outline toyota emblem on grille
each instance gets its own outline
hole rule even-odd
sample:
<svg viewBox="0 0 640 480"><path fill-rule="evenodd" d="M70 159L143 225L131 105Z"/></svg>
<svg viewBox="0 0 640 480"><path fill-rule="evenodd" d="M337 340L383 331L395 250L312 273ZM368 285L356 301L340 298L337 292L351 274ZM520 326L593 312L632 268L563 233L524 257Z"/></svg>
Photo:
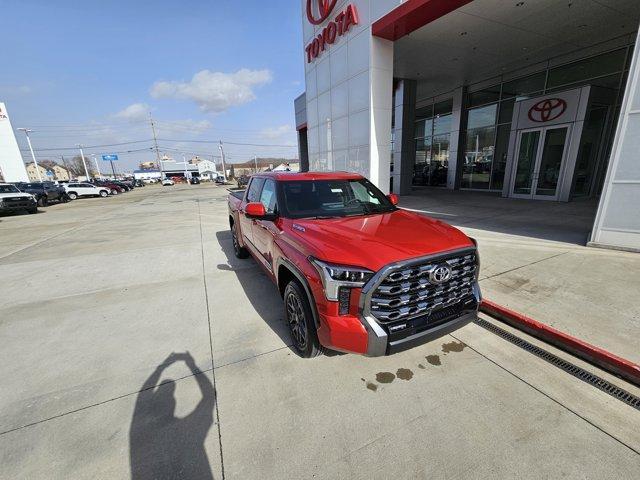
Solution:
<svg viewBox="0 0 640 480"><path fill-rule="evenodd" d="M452 274L451 268L447 265L438 265L431 269L429 275L429 279L431 283L436 284L441 284L447 281L451 278Z"/></svg>

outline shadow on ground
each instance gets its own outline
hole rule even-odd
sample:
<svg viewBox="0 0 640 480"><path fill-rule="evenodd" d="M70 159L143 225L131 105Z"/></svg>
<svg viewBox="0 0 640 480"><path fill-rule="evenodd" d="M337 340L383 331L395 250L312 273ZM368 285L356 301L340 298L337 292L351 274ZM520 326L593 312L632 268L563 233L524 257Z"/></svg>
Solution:
<svg viewBox="0 0 640 480"><path fill-rule="evenodd" d="M564 202L502 198L499 194L483 192L461 191L453 191L434 188L420 188L414 190L410 195L402 196L400 206L404 208L415 209L432 217L457 226L512 235L580 245L585 245L592 229L597 208L597 199L576 199L570 202Z"/></svg>
<svg viewBox="0 0 640 480"><path fill-rule="evenodd" d="M284 319L284 309L278 289L262 270L260 266L250 257L246 259L239 259L235 257L230 231L218 231L216 236L221 248L225 255L228 263L217 265L218 270L234 272L253 308L269 327L279 336L283 343L291 348L291 338L289 329Z"/></svg>
<svg viewBox="0 0 640 480"><path fill-rule="evenodd" d="M216 397L214 388L206 373L201 373L189 352L180 354L173 353L161 364L155 370L144 384L137 398L130 429L130 455L131 477L135 480L191 479L213 479L212 471L205 449L204 443L213 421L214 410ZM174 380L166 380L158 384L164 370L178 361L184 361L198 384L202 397L193 411L184 418L175 417L176 401L174 395L176 384Z"/></svg>

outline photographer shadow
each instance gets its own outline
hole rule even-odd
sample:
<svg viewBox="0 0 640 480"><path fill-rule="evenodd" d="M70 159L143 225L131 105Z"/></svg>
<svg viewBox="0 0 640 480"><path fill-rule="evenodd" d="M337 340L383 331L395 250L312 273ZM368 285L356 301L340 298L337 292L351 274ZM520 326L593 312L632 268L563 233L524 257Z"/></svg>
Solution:
<svg viewBox="0 0 640 480"><path fill-rule="evenodd" d="M130 455L131 477L135 480L168 479L214 479L205 447L205 440L210 428L213 424L216 395L214 388L207 375L198 369L192 356L188 353L172 354L161 364L155 370L143 385L137 397L130 429ZM184 361L198 385L202 397L193 411L184 418L175 417L176 403L175 395L176 381L168 379L158 384L164 370L178 361Z"/></svg>

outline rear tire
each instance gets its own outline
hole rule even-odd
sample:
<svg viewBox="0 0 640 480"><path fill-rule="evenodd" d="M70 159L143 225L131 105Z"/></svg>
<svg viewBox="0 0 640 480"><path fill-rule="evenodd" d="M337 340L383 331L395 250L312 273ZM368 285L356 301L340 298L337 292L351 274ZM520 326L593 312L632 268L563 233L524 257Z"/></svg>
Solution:
<svg viewBox="0 0 640 480"><path fill-rule="evenodd" d="M33 207L33 208L28 209L28 213L31 214L36 214L38 213L38 209L37 207Z"/></svg>
<svg viewBox="0 0 640 480"><path fill-rule="evenodd" d="M47 207L48 205L48 198L46 197L41 197L38 201L38 205L42 207Z"/></svg>
<svg viewBox="0 0 640 480"><path fill-rule="evenodd" d="M119 190L113 189L111 191L111 195L118 195L119 192L117 191Z"/></svg>
<svg viewBox="0 0 640 480"><path fill-rule="evenodd" d="M235 256L240 259L245 259L249 257L249 252L245 247L240 246L239 241L237 234L237 228L235 223L231 227L232 233L232 237L234 252Z"/></svg>
<svg viewBox="0 0 640 480"><path fill-rule="evenodd" d="M296 280L291 280L287 285L284 292L285 313L285 317L290 330L292 341L292 346L296 353L303 358L313 358L323 354L324 349L319 342L309 299L302 285Z"/></svg>

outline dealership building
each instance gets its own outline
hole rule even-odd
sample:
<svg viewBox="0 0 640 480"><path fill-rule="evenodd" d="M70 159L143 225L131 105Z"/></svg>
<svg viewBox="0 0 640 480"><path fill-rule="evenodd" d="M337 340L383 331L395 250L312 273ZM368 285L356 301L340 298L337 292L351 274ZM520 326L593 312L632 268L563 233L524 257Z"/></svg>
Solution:
<svg viewBox="0 0 640 480"><path fill-rule="evenodd" d="M597 211L590 241L594 245L640 250L640 49L637 41L640 18L640 0L302 0L303 41L300 52L305 64L306 92L294 101L301 165L312 170L344 170L360 172L382 189L404 195L431 188L492 192L503 197L563 202L597 199Z"/></svg>

